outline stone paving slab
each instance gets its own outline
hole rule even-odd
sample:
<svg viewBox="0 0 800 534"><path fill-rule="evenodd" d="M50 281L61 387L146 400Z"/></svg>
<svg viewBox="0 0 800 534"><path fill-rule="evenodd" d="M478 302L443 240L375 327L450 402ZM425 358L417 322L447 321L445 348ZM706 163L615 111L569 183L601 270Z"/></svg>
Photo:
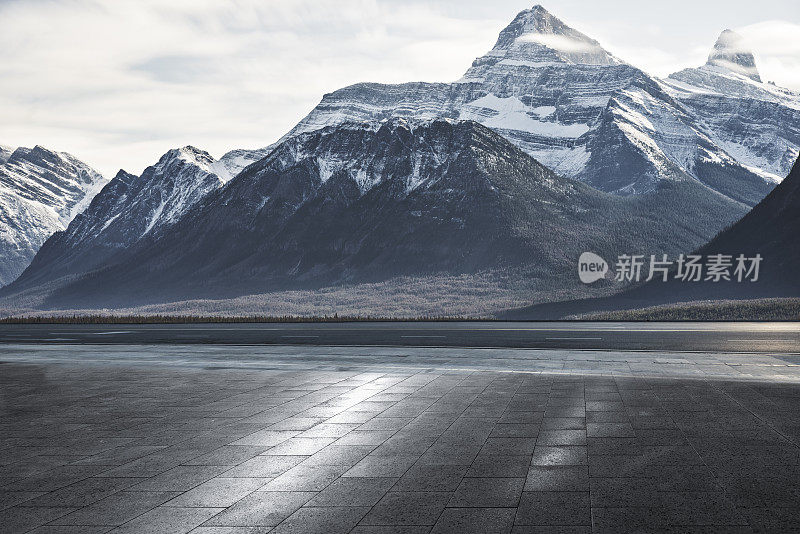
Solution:
<svg viewBox="0 0 800 534"><path fill-rule="evenodd" d="M453 348L436 354L436 365L425 365L425 349L355 349L339 362L343 348L196 347L197 356L173 347L4 347L0 348L0 531L4 533L147 533L252 534L268 532L346 533L711 532L790 532L800 527L800 369L781 355L593 354L535 351L473 351Z"/></svg>
<svg viewBox="0 0 800 534"><path fill-rule="evenodd" d="M800 381L800 354L778 353L772 354L582 350L396 347L261 346L179 345L142 346L138 345L70 345L0 344L0 361L68 363L78 360L133 366L194 367L220 369L242 368L257 370L311 370L320 371L353 370L378 373L412 371L495 371L587 376L607 376L741 379L748 381L791 382ZM252 407L236 404L234 398L226 406L231 410L252 410ZM329 419L329 410L318 414ZM275 393L282 396L291 395L289 391ZM230 412L227 416L246 415Z"/></svg>

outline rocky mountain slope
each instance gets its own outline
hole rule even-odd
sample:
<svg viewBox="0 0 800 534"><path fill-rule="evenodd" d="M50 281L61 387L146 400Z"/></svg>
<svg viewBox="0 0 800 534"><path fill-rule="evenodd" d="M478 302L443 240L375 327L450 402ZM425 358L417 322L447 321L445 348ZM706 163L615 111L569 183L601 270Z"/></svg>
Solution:
<svg viewBox="0 0 800 534"><path fill-rule="evenodd" d="M720 254L731 258L730 280L723 279L709 281L705 275L701 281L695 283L672 280L669 284L647 284L623 294L622 298L652 301L656 303L727 299L749 299L771 297L800 297L800 274L797 267L800 263L800 165L799 157L788 176L760 203L739 221L698 250L696 254L706 257ZM736 260L741 254L750 259L759 255L762 259L759 265L757 281L753 279L753 274L744 277L740 282L735 274ZM749 270L753 265L748 261L744 266Z"/></svg>
<svg viewBox="0 0 800 534"><path fill-rule="evenodd" d="M0 286L10 283L26 268L40 247L51 234L65 228L77 213L81 211L92 197L106 182L100 174L68 153L53 151L40 146L32 148L21 148L0 147L0 259Z"/></svg>
<svg viewBox="0 0 800 534"><path fill-rule="evenodd" d="M139 178L122 170L96 195L87 209L76 217L65 231L56 233L44 245L23 277L30 283L82 273L100 265L144 239L158 234L177 221L208 194L222 186L223 182L214 172L216 162L207 152L189 146L172 150L163 155L156 164L147 168Z"/></svg>
<svg viewBox="0 0 800 534"><path fill-rule="evenodd" d="M5 294L45 284L68 272L73 276L47 300L47 306L117 306L193 298L223 298L290 288L311 288L385 280L402 275L460 274L502 270L555 287L574 285L574 260L585 249L611 255L650 246L655 251L673 252L702 244L716 232L717 225L737 219L746 208L689 179L666 182L651 194L625 198L603 193L576 181L560 177L495 132L476 123L441 120L416 122L394 119L384 123L347 124L293 137L221 188L208 194L174 223L140 237L138 242L94 265L80 264L87 255L76 245L88 225L82 219L48 241L31 266ZM99 249L86 240L86 251ZM692 211L691 221L679 208ZM126 194L121 186L117 198Z"/></svg>

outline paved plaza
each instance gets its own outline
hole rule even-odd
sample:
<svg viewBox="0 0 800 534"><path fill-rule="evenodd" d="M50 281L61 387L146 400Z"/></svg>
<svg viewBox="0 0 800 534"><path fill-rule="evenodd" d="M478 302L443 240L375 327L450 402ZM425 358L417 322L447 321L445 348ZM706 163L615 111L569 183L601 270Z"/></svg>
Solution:
<svg viewBox="0 0 800 534"><path fill-rule="evenodd" d="M711 533L787 532L800 531L800 367L797 356L730 354L386 348L146 346L4 346L0 346L0 533L170 533L222 534L289 533L585 533L656 532Z"/></svg>

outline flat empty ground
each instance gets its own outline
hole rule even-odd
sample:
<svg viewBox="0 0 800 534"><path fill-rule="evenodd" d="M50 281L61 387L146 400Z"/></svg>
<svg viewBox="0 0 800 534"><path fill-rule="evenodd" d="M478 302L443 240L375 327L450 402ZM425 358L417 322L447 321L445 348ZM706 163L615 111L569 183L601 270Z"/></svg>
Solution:
<svg viewBox="0 0 800 534"><path fill-rule="evenodd" d="M784 532L800 530L800 357L771 355L444 348L0 345L0 532L95 533L109 532L227 534L274 532L389 534L394 533Z"/></svg>

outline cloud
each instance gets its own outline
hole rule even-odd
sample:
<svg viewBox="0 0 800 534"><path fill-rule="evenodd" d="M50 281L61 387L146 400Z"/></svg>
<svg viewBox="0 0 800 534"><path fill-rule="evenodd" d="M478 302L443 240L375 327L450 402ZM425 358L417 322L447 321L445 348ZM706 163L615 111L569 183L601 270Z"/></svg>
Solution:
<svg viewBox="0 0 800 534"><path fill-rule="evenodd" d="M744 26L735 30L745 38L750 46L755 48L762 54L774 56L800 56L800 40L798 36L800 32L800 24L776 20L772 20Z"/></svg>
<svg viewBox="0 0 800 534"><path fill-rule="evenodd" d="M800 88L800 39L796 36L800 35L800 24L775 20L771 20L741 27L735 30L744 37L756 56L756 62L762 78L766 81L771 80L792 88Z"/></svg>
<svg viewBox="0 0 800 534"><path fill-rule="evenodd" d="M431 5L406 5L374 0L237 0L226 2L206 0L172 0L168 3L152 0L37 0L0 3L0 45L5 57L0 66L0 111L3 143L19 145L41 144L72 152L111 175L120 167L138 173L172 146L194 144L218 156L232 148L267 146L289 130L327 92L360 81L402 82L412 80L449 81L458 79L474 59L493 44L501 21L470 20L444 14Z"/></svg>
<svg viewBox="0 0 800 534"><path fill-rule="evenodd" d="M630 64L641 68L652 75L664 77L689 66L698 66L705 63L709 50L704 50L700 53L694 52L682 55L653 46L626 46L611 44L605 47L617 57Z"/></svg>
<svg viewBox="0 0 800 534"><path fill-rule="evenodd" d="M0 81L0 143L8 145L43 145L72 152L111 176L121 167L138 173L171 147L193 144L218 156L232 148L263 147L273 142L294 126L328 92L356 82L452 81L461 77L473 60L492 47L500 30L531 1L501 0L493 4L470 0L169 0L0 0ZM607 6L563 1L556 10L570 24L598 39L619 57L659 75L704 62L713 40L696 57L661 42L656 26L647 29L647 46L637 46L628 39L618 48L608 42L623 31L611 25L615 19L630 24ZM800 68L796 46L796 25L774 22L736 28L754 44L763 78L800 88ZM575 47L575 42L553 42L554 47ZM582 16L590 23L584 27L575 19ZM653 20L644 7L639 14ZM611 17L597 22L598 13ZM702 39L714 39L715 29Z"/></svg>
<svg viewBox="0 0 800 534"><path fill-rule="evenodd" d="M523 41L537 43L558 51L570 53L577 53L590 52L596 50L596 45L586 41L570 37L566 35L548 34L542 34L532 33L520 36L517 41Z"/></svg>

